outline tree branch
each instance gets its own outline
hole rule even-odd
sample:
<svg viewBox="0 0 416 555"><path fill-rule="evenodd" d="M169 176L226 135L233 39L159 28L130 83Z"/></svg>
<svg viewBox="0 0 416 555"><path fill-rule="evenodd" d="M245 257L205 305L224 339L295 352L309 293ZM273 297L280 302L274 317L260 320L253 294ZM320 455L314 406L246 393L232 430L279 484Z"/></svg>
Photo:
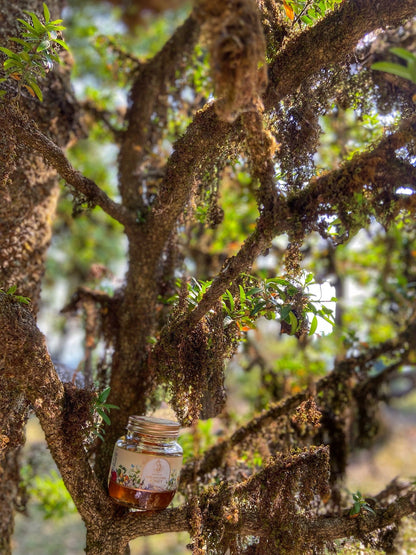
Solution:
<svg viewBox="0 0 416 555"><path fill-rule="evenodd" d="M404 146L416 137L416 117L402 122L397 131L386 136L373 148L357 155L338 169L311 180L308 186L296 193L286 197L271 190L271 184L264 185L269 180L267 156L263 158L264 168L255 172L261 183L259 193L263 211L258 220L255 231L248 237L236 255L226 260L222 269L213 281L210 287L196 307L182 318L179 324L176 320L171 322L164 335L171 337L179 328L181 335L184 329L189 332L204 315L211 309L233 280L237 278L242 271L248 271L256 259L269 245L274 236L284 233L291 228L293 221L302 222L302 229L304 234L313 230L320 230L319 220L321 216L337 213L342 216L342 198L350 201L355 192L363 192L365 188L367 193L378 189L378 175L391 173L391 168L394 151ZM392 179L392 199L396 198L395 191L401 185ZM407 182L414 186L416 182L415 176L406 174ZM383 213L386 209L386 203L379 208ZM410 208L408 198L407 207Z"/></svg>
<svg viewBox="0 0 416 555"><path fill-rule="evenodd" d="M300 523L299 529L308 541L317 541L325 542L347 537L359 537L398 522L404 517L415 513L416 509L416 491L413 490L405 495L398 498L384 508L376 509L374 514L368 514L352 519L347 516L323 516L313 520L306 520Z"/></svg>
<svg viewBox="0 0 416 555"><path fill-rule="evenodd" d="M46 348L44 337L38 329L30 312L8 294L0 292L0 327L3 361L3 375L17 390L21 390L32 405L43 429L51 453L60 471L65 484L85 523L114 514L114 506L96 479L88 462L86 453L79 437L67 437L66 428L67 422L65 416L66 397L64 387L58 377ZM82 422L78 422L79 430L82 434Z"/></svg>
<svg viewBox="0 0 416 555"><path fill-rule="evenodd" d="M212 165L212 161L217 159L220 152L222 156L229 151L229 138L234 139L232 131L239 136L239 128L219 120L216 115L214 105L210 104L203 109L197 112L192 122L188 127L184 136L177 141L174 146L174 151L169 159L164 177L157 200L144 225L147 231L148 235L152 236L152 251L149 256L158 258L176 223L188 202L197 177L202 174L203 170Z"/></svg>
<svg viewBox="0 0 416 555"><path fill-rule="evenodd" d="M397 130L383 137L377 145L367 151L358 154L337 169L312 179L304 189L289 196L286 201L285 205L280 205L280 212L275 219L280 222L285 221L284 226L280 225L276 231L280 233L288 229L294 220L302 223L303 235L313 230L320 230L319 217L336 214L343 219L343 212L352 200L355 193L378 193L379 186L389 191L391 195L390 201L399 199L395 191L402 185L406 187L406 183L415 184L415 175L405 174L405 183L399 183L391 177L393 162L396 161L395 151L404 146L414 139L416 135L416 118L412 117L402 122ZM377 212L385 213L387 206L386 202L379 208L376 202L372 202L372 208Z"/></svg>
<svg viewBox="0 0 416 555"><path fill-rule="evenodd" d="M285 47L278 54L269 67L269 84L263 99L266 110L270 110L283 98L292 93L308 78L322 69L339 63L343 63L364 36L382 27L397 26L401 24L405 18L410 18L416 14L416 0L383 0L376 3L372 0L345 0L340 6L319 22L287 42Z"/></svg>
<svg viewBox="0 0 416 555"><path fill-rule="evenodd" d="M130 213L126 208L110 199L105 192L98 187L92 180L84 176L78 171L74 169L66 157L62 149L40 131L36 126L33 121L28 120L11 107L4 106L0 111L0 120L4 126L12 128L14 135L23 143L40 153L49 164L54 167L60 176L77 191L86 197L91 204L100 206L107 214L125 226L135 223L135 216Z"/></svg>
<svg viewBox="0 0 416 555"><path fill-rule="evenodd" d="M114 298L109 296L105 291L91 289L90 287L80 286L75 292L72 296L68 304L61 309L61 313L76 312L80 307L84 301L92 301L103 307L107 307L118 302Z"/></svg>
<svg viewBox="0 0 416 555"><path fill-rule="evenodd" d="M221 465L227 453L252 435L261 433L262 429L282 415L288 414L294 410L303 402L312 396L309 388L305 390L280 401L272 405L266 410L243 426L239 428L232 434L206 451L202 459L191 461L182 469L180 487L181 489L194 480L195 476L202 477ZM326 376L317 381L313 388L315 395L326 390L334 384L340 381L341 377L345 378L357 374L357 368L364 370L368 369L368 364L382 355L388 354L401 357L406 356L406 350L402 347L406 342L411 341L416 333L416 324L414 321L393 339L384 342L356 356L348 358L336 364L332 371Z"/></svg>
<svg viewBox="0 0 416 555"><path fill-rule="evenodd" d="M374 510L374 514L362 513L356 518L350 518L349 514L339 515L324 515L313 519L307 518L302 514L290 514L290 530L285 523L285 513L289 509L283 505L279 509L279 515L273 514L273 509L265 516L262 498L258 499L255 507L251 504L249 508L237 506L239 497L245 498L260 488L263 496L269 495L267 489L261 488L267 474L269 482L280 478L285 483L285 475L305 471L314 460L315 464L325 465L324 461L327 454L323 447L311 449L297 455L285 457L269 464L261 471L240 484L228 486L206 496L202 495L199 500L201 512L205 516L201 526L212 526L213 521L219 527L224 529L224 536L237 533L241 536L254 535L258 537L266 537L271 536L281 538L283 534L288 535L288 544L297 537L303 545L317 544L348 537L360 537L398 522L402 518L416 512L416 492L413 487L403 495L399 495L412 487L408 484L399 486L392 484L373 498L378 502ZM120 524L130 540L138 536L169 532L192 531L191 506L183 506L175 509L168 509L159 514L149 513L128 513ZM227 503L232 497L233 507L238 508L233 517L227 518ZM390 496L396 496L395 500L381 507L387 491ZM320 478L317 474L314 488L321 489ZM313 467L308 470L316 474L316 469ZM319 471L324 474L324 467ZM219 507L221 514L217 514Z"/></svg>
<svg viewBox="0 0 416 555"><path fill-rule="evenodd" d="M97 121L101 121L105 126L112 134L116 143L120 142L123 132L123 131L115 126L111 121L112 112L98 108L94 102L89 100L85 100L82 104L82 109L91 114L92 117Z"/></svg>
<svg viewBox="0 0 416 555"><path fill-rule="evenodd" d="M371 0L360 0L360 2L345 1L340 9L312 28L295 37L276 58L269 68L270 82L264 99L268 109L289 93L295 90L305 78L336 62L344 61L365 34L381 25L399 24L402 19L416 12L416 0L396 1L394 11L387 0L383 1L380 9L376 14ZM152 240L153 257L161 252L173 226L184 209L196 177L209 160L215 159L221 150L225 150L230 143L241 139L241 118L231 125L219 121L215 114L215 105L211 105L197 113L183 138L175 143L175 149L168 163L166 175L157 201L145 224L151 236L157 228L157 244ZM271 232L269 216L261 216L256 230L245 242L240 252L234 257L228 260L199 305L181 324L191 327L203 317L242 269L247 270L256 258L269 244L274 235L285 231L287 224L287 208L282 202L273 215L273 221L281 223ZM341 46L337 42L339 33L338 22L342 22L349 38ZM327 34L324 22L331 28ZM325 33L317 39L318 32L322 33L325 28ZM278 81L280 75L285 75L284 80ZM366 18L370 13L370 27Z"/></svg>
<svg viewBox="0 0 416 555"><path fill-rule="evenodd" d="M126 117L128 127L124 134L119 156L119 167L120 189L124 205L136 211L144 207L144 203L140 193L141 189L137 172L141 161L154 143L155 127L151 122L151 118L161 101L160 95L165 94L168 85L175 77L175 72L187 62L193 50L199 35L199 24L192 13L182 26L178 28L161 50L155 56L139 69L130 94L131 100L131 105ZM156 133L157 138L161 134Z"/></svg>

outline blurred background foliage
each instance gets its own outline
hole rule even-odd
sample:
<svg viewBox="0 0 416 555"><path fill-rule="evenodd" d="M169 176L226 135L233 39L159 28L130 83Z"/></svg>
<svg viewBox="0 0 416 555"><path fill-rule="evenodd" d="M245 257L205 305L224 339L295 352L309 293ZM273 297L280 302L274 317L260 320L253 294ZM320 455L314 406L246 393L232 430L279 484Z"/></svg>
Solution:
<svg viewBox="0 0 416 555"><path fill-rule="evenodd" d="M315 283L309 290L334 311L335 328L321 319L314 335L301 341L285 332L278 320L259 319L254 329L241 331L242 342L227 371L228 404L220 418L199 423L197 427L183 432L182 441L186 458L200 454L223 434L228 432L270 403L296 392L331 369L335 361L364 347L391 338L410 315L416 292L416 235L413 223L403 214L387 229L372 217L355 236L333 248L343 230L337 221L328 222L332 237L326 241L314 233L301 245L302 271L313 272ZM117 143L128 101L128 92L134 72L161 47L190 11L189 5L157 17L147 13L137 33L127 33L116 10L105 4L71 0L65 10L66 40L71 49L73 82L84 117L85 138L70 149L69 156L74 166L97 183L112 197L117 198ZM43 288L45 298L39 321L49 336L53 357L75 369L83 358L83 337L75 320L57 314L78 286L88 284L111 291L121 285L126 267L126 245L121 227L98 210L82 210L74 217L72 195L62 188ZM250 171L246 160L236 156L221 171L207 177L211 187L203 188L181 230L184 272L201 280L211 280L227 256L233 255L254 226L258 214ZM17 522L15 554L81 554L84 546L83 527L44 447L38 425L32 420L28 430L22 488L30 499L27 508L33 518L30 525L24 517ZM397 120L398 113L393 107L387 118L369 101L365 107L358 96L343 107L335 101L331 110L319 118L320 134L316 155L304 175L319 175L336 167L380 138L384 128ZM198 45L191 64L179 75L168 99L167 124L155 152L148 153L149 167L157 168L171 151L174 141L184 132L194 111L213 96L206 51ZM416 460L415 448L408 443L411 432L399 436L400 444L393 449L405 453L407 467L395 456L379 465L376 458L383 452L392 453L387 433L385 443L375 447L367 460L359 458L352 462L352 487L368 492L367 486L380 487L397 473L406 472ZM394 429L411 429L415 399L409 396L404 411L396 412L398 401L414 384L410 361L398 378L387 386L393 399L388 416ZM266 256L260 257L252 274L263 279L285 275L285 250L291 238L284 236L276 239ZM186 553L174 536L161 542L159 538L140 539L132 544L132 554ZM302 13L302 2L283 2L282 7L288 19L320 17L319 13ZM369 484L364 464L377 468L378 479ZM283 162L279 170L282 181L288 177L288 167ZM359 547L344 547L346 553L362 552ZM252 465L261 464L261 456L253 458ZM409 531L408 546L413 540L413 533Z"/></svg>

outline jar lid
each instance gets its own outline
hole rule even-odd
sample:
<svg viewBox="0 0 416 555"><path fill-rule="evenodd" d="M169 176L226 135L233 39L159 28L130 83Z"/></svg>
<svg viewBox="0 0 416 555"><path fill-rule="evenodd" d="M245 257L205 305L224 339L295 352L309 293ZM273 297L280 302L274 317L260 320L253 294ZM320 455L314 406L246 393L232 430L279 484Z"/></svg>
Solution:
<svg viewBox="0 0 416 555"><path fill-rule="evenodd" d="M153 417L131 415L129 418L127 428L132 431L161 438L177 438L179 434L180 424L174 421Z"/></svg>

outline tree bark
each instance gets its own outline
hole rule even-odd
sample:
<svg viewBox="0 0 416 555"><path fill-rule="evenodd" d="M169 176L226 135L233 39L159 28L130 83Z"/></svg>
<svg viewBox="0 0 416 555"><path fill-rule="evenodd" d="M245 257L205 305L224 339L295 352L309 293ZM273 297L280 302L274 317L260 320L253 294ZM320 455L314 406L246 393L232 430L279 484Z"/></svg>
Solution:
<svg viewBox="0 0 416 555"><path fill-rule="evenodd" d="M42 155L21 143L1 116L4 111L3 105L0 109L1 126L0 138L0 288L6 290L13 285L17 286L17 294L29 297L31 310L36 315L39 305L40 292L46 253L51 237L51 230L59 189L56 172L45 163ZM14 512L19 503L19 454L25 438L24 429L28 411L28 404L22 394L17 392L12 381L0 375L0 465L0 552L6 555L11 553L10 541L13 532ZM28 95L21 102L22 117L30 116L50 136L55 143L64 147L80 130L77 121L77 114L68 79L68 67L51 73L43 85L45 96L43 105ZM0 0L0 30L1 44L13 49L13 43L7 41L8 37L20 35L16 18L25 18L24 9L42 14L42 1L36 0L15 2L11 4L5 0ZM49 0L48 5L52 15L58 17L61 4L58 0Z"/></svg>

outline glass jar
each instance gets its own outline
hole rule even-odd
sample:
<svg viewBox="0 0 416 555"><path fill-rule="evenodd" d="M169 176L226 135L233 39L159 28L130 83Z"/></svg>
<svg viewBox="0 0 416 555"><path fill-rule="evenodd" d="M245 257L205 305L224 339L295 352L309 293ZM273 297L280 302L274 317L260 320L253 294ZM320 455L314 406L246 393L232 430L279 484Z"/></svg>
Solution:
<svg viewBox="0 0 416 555"><path fill-rule="evenodd" d="M129 417L126 435L121 437L115 444L108 480L109 490L109 495L122 504L141 510L160 510L166 508L173 498L178 486L180 470L182 465L183 451L181 447L177 442L180 427L178 422L158 418L133 415Z"/></svg>

